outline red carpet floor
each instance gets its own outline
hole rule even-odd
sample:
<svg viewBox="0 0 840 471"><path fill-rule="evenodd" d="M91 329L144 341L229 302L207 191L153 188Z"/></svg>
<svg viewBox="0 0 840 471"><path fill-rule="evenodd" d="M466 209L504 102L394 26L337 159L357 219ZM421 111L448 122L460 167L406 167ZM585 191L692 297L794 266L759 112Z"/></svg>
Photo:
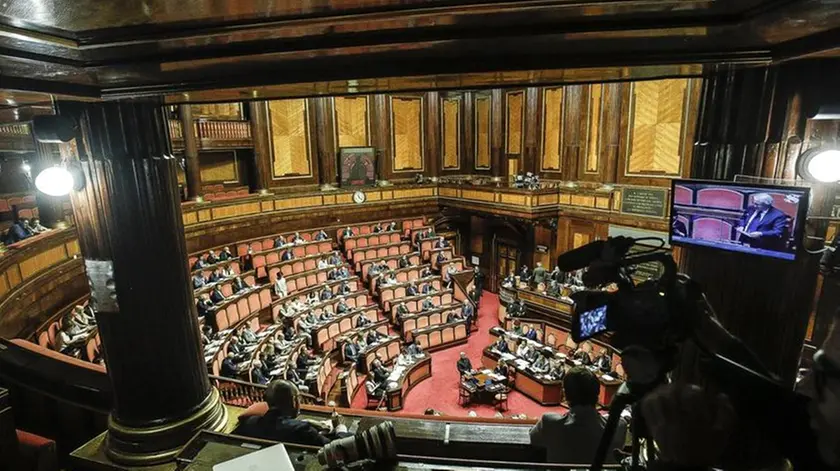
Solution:
<svg viewBox="0 0 840 471"><path fill-rule="evenodd" d="M471 335L467 344L459 345L432 353L432 376L415 386L407 395L405 408L396 414L421 414L429 407L453 416L467 416L470 411L475 411L478 417L493 417L497 410L490 404L472 405L464 408L458 404L458 392L459 376L455 365L460 353L465 351L475 368L480 368L483 349L492 342L489 329L498 324L498 296L492 293L484 292L479 308L478 326L479 330ZM506 418L516 414L525 414L530 418L539 418L544 412L565 412L565 407L544 407L514 389L509 396L508 409L504 414ZM362 387L354 398L353 408L364 408L366 404L366 393Z"/></svg>

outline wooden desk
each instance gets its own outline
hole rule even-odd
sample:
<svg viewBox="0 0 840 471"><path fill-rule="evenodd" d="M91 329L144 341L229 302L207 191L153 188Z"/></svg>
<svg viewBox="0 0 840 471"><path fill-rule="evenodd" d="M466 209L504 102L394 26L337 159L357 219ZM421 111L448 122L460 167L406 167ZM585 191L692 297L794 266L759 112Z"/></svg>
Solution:
<svg viewBox="0 0 840 471"><path fill-rule="evenodd" d="M414 386L432 375L431 358L427 353L424 357L406 368L400 376L395 388L388 388L386 392L386 403L389 411L394 411L401 410L404 405L405 399L408 393Z"/></svg>
<svg viewBox="0 0 840 471"><path fill-rule="evenodd" d="M460 312L462 308L462 304L449 304L451 305L439 306L433 310L422 312L418 312L404 318L401 328L401 333L403 337L407 342L411 342L414 330L426 328L426 327L439 325L445 323L450 312Z"/></svg>
<svg viewBox="0 0 840 471"><path fill-rule="evenodd" d="M425 351L432 351L467 342L469 332L466 324L466 320L460 320L455 322L442 324L412 331L412 336L416 343Z"/></svg>
<svg viewBox="0 0 840 471"><path fill-rule="evenodd" d="M375 358L377 354L382 358L383 363L388 363L399 355L400 352L401 338L394 336L376 344L368 347L361 352L365 359L363 366L364 370L360 373L366 373L370 370L370 365Z"/></svg>
<svg viewBox="0 0 840 471"><path fill-rule="evenodd" d="M517 368L513 363L508 366L515 369L514 382L511 386L542 405L547 406L552 406L561 404L563 397L562 381L549 380L538 377L529 371ZM500 355L493 351L488 347L483 350L482 363L486 369L494 369L500 359Z"/></svg>
<svg viewBox="0 0 840 471"><path fill-rule="evenodd" d="M431 298L433 303L437 306L448 305L453 302L453 290L446 290L431 294L423 294L415 296L396 299L392 300L389 310L385 311L390 319L392 323L396 323L396 312L397 306L404 301L410 313L415 313L419 312L422 305L422 301L427 297Z"/></svg>

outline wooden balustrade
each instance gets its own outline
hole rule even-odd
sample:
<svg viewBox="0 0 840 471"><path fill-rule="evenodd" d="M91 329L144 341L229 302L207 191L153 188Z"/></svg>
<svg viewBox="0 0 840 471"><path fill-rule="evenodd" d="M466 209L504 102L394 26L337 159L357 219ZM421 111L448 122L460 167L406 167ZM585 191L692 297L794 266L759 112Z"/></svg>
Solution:
<svg viewBox="0 0 840 471"><path fill-rule="evenodd" d="M249 148L253 146L253 142L250 121L226 121L199 119L194 122L193 131L197 137L199 150ZM173 148L182 149L184 145L184 132L181 120L169 120L169 130Z"/></svg>
<svg viewBox="0 0 840 471"><path fill-rule="evenodd" d="M214 383L220 394L223 403L230 405L242 407L249 407L255 403L263 401L266 388L266 386L239 380L219 376L209 375L210 380ZM300 395L301 404L315 404L318 402L316 397L309 394L301 392Z"/></svg>

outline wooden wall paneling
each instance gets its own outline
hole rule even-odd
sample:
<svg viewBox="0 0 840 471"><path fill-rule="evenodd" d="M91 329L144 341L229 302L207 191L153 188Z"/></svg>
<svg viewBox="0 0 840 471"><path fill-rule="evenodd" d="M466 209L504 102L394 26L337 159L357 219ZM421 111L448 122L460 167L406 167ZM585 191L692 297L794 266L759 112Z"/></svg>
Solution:
<svg viewBox="0 0 840 471"><path fill-rule="evenodd" d="M623 83L609 83L604 85L602 92L601 135L599 152L601 165L599 172L604 183L612 183L617 181L617 172L621 139L621 121L622 99L628 95L622 91L628 86Z"/></svg>
<svg viewBox="0 0 840 471"><path fill-rule="evenodd" d="M589 85L570 85L564 87L563 112L561 119L563 123L563 130L561 156L561 168L568 167L563 173L567 179L572 179L577 175L579 180L582 173L582 166L587 144L589 119Z"/></svg>
<svg viewBox="0 0 840 471"><path fill-rule="evenodd" d="M688 146L693 132L691 125L694 121L697 110L693 100L695 81L688 79L667 79L650 81L632 82L626 85L628 96L626 110L627 127L623 131L617 174L619 182L649 185L667 185L669 180L684 175L688 167L690 150Z"/></svg>
<svg viewBox="0 0 840 471"><path fill-rule="evenodd" d="M425 155L424 97L415 95L390 95L389 100L390 107L392 167L394 173L421 173L425 170L424 159Z"/></svg>
<svg viewBox="0 0 840 471"><path fill-rule="evenodd" d="M621 143L622 118L624 117L624 108L622 108L622 97L623 83L599 83L587 85L585 101L582 105L585 109L585 128L583 132L583 144L578 162L578 179L586 181L593 181L605 183L611 183L617 181L615 176Z"/></svg>
<svg viewBox="0 0 840 471"><path fill-rule="evenodd" d="M505 108L504 95L502 89L493 89L491 95L491 110L490 114L491 126L491 174L494 176L507 176L507 165L504 145L505 141L504 112Z"/></svg>
<svg viewBox="0 0 840 471"><path fill-rule="evenodd" d="M499 149L496 145L496 139L493 134L493 93L478 92L474 94L474 149L474 169L482 171L492 170L493 164L499 158L496 154Z"/></svg>
<svg viewBox="0 0 840 471"><path fill-rule="evenodd" d="M462 146L463 139L462 124L462 106L464 101L462 95L458 94L449 94L440 98L440 108L441 171L459 171L462 167L461 162L463 157Z"/></svg>
<svg viewBox="0 0 840 471"><path fill-rule="evenodd" d="M272 156L272 178L275 184L292 181L292 183L317 182L317 169L312 163L313 149L311 126L315 118L311 114L312 110L307 99L286 99L268 101L269 120Z"/></svg>
<svg viewBox="0 0 840 471"><path fill-rule="evenodd" d="M315 146L315 150L319 171L320 183L336 185L338 181L337 174L337 161L338 149L336 141L335 111L333 107L334 101L328 97L310 98L310 106L314 111L314 127L313 131ZM365 139L367 139L367 128L365 123Z"/></svg>
<svg viewBox="0 0 840 471"><path fill-rule="evenodd" d="M570 233L570 229L571 219L567 217L559 217L558 219L554 249L555 257L560 255L570 250L571 250Z"/></svg>
<svg viewBox="0 0 840 471"><path fill-rule="evenodd" d="M526 99L524 91L520 90L514 91L506 91L504 95L505 99L505 123L504 127L505 133L505 153L509 156L521 156L523 151L524 141L524 123L525 103Z"/></svg>
<svg viewBox="0 0 840 471"><path fill-rule="evenodd" d="M357 96L341 96L332 98L333 110L333 119L335 123L334 136L337 148L344 147L370 146L369 96L363 95Z"/></svg>
<svg viewBox="0 0 840 471"><path fill-rule="evenodd" d="M243 108L242 103L236 102L234 103L207 103L190 105L194 118L205 118L213 120L243 120Z"/></svg>
<svg viewBox="0 0 840 471"><path fill-rule="evenodd" d="M200 152L198 157L200 168L201 181L203 184L220 183L241 183L237 152L233 151L224 151L220 152Z"/></svg>
<svg viewBox="0 0 840 471"><path fill-rule="evenodd" d="M540 143L540 130L542 122L542 96L540 87L528 87L525 91L523 107L523 135L522 163L521 170L527 172L538 172L538 167Z"/></svg>
<svg viewBox="0 0 840 471"><path fill-rule="evenodd" d="M442 146L441 125L441 108L440 93L436 91L432 91L425 94L423 102L424 107L421 107L421 121L423 124L421 128L421 139L425 140L423 148L422 156L424 160L424 167L426 176L439 176L442 165L441 146Z"/></svg>
<svg viewBox="0 0 840 471"><path fill-rule="evenodd" d="M542 263L543 267L549 270L553 267L552 261L554 258L553 250L554 244L553 242L555 238L552 229L548 227L538 225L534 227L534 237L533 266L535 267L537 262ZM537 246L543 246L547 248L547 251L543 252L537 250Z"/></svg>
<svg viewBox="0 0 840 471"><path fill-rule="evenodd" d="M250 183L250 188L253 193L270 187L271 178L273 166L269 120L268 115L268 101L253 101L248 103L250 120L254 146L253 151L253 173L254 177Z"/></svg>
<svg viewBox="0 0 840 471"><path fill-rule="evenodd" d="M544 174L554 174L556 178L563 174L562 156L564 144L563 137L564 129L563 108L564 87L549 87L542 89L542 121L540 143L540 171Z"/></svg>

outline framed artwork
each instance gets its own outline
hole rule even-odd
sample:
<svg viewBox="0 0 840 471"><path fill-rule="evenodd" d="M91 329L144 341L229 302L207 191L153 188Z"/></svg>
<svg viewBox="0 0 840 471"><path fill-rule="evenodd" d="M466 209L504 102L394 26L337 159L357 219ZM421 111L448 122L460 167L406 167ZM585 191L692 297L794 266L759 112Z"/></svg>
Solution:
<svg viewBox="0 0 840 471"><path fill-rule="evenodd" d="M343 147L339 149L339 182L341 187L347 187L373 185L376 181L376 150L372 147Z"/></svg>

